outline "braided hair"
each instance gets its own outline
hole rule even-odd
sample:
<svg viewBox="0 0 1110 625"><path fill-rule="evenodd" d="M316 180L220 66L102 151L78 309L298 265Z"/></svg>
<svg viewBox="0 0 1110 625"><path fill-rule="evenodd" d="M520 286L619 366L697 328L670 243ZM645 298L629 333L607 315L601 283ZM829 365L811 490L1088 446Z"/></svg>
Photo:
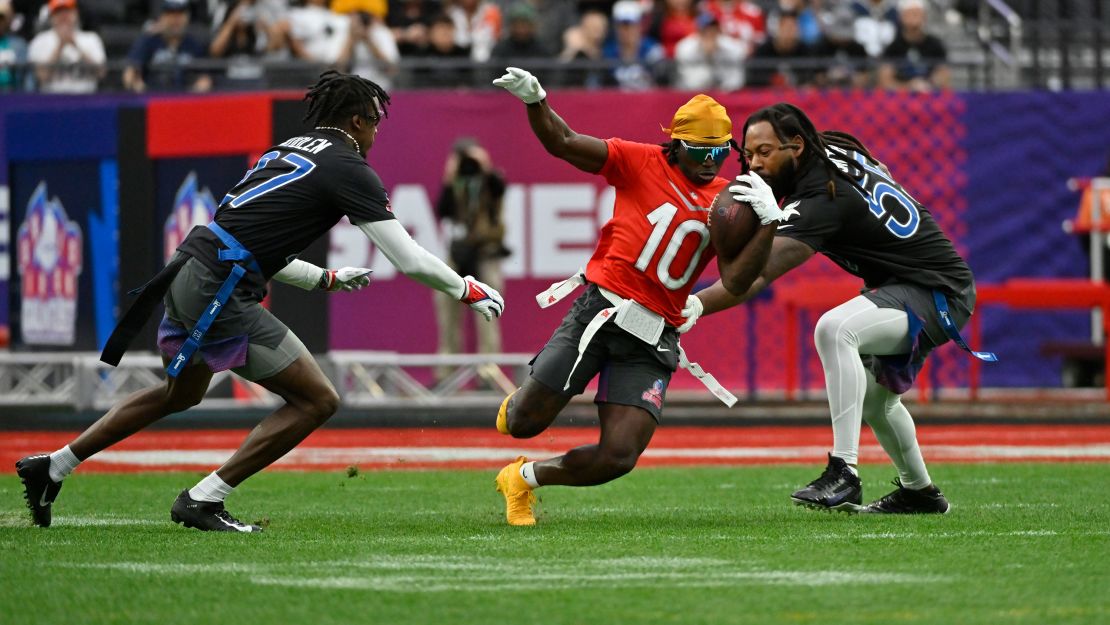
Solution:
<svg viewBox="0 0 1110 625"><path fill-rule="evenodd" d="M802 155L800 160L802 164L807 164L815 159L823 165L829 176L827 187L830 198L835 197L835 178L840 177L862 191L859 181L865 172L850 159L847 159L849 172L842 171L827 153L827 148L831 147L858 152L871 162L878 165L877 161L860 141L850 134L838 131L830 131L818 132L812 122L802 110L792 104L781 102L756 111L746 121L743 128L744 136L752 125L765 121L769 123L780 141L784 143L794 136L801 136L809 148ZM747 166L745 161L744 168L746 174Z"/></svg>
<svg viewBox="0 0 1110 625"><path fill-rule="evenodd" d="M374 82L353 74L344 74L331 69L322 73L315 85L309 88L304 98L309 104L304 120L319 125L323 124L338 125L344 124L351 116L358 115L375 122L388 115L387 106L390 102L390 98L383 88Z"/></svg>

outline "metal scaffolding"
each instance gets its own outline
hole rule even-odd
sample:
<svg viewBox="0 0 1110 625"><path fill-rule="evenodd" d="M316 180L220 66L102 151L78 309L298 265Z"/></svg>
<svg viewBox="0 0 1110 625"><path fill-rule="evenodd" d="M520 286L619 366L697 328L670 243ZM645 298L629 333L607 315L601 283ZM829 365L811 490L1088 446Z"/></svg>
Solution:
<svg viewBox="0 0 1110 625"><path fill-rule="evenodd" d="M483 405L512 391L525 379L531 354L470 355L402 354L390 352L338 351L318 356L318 361L348 407L461 407ZM104 410L136 390L161 383L165 376L161 359L154 354L127 354L116 368L100 362L98 353L0 353L0 406L46 406ZM275 406L280 399L259 386L234 378L228 371L215 374L202 407L213 409Z"/></svg>

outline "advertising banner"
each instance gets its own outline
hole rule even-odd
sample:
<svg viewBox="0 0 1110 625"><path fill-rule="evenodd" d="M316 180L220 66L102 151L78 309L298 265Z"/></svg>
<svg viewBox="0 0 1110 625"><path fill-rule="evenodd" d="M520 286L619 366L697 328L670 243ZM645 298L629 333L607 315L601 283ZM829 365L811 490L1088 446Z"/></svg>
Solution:
<svg viewBox="0 0 1110 625"><path fill-rule="evenodd" d="M506 278L507 312L500 324L504 352L536 352L559 324L571 300L541 312L532 297L551 283L573 274L590 259L599 230L612 213L614 190L599 176L583 172L547 154L529 127L524 105L509 95L491 92L466 94L398 93L368 159L390 190L395 215L424 247L443 257L443 232L435 210L448 156L459 137L472 137L488 151L494 166L503 171L509 185L504 202L506 245L512 253L501 265ZM732 114L735 134L739 137L745 116L762 106L787 98L808 112L818 127L851 131L888 164L902 183L929 208L961 249L965 249L963 226L966 152L962 142L963 101L954 95L923 97L896 94L802 93L757 92L716 95ZM358 229L348 226L333 230L330 264L374 267L374 288L331 299L333 348L430 352L436 350L437 330L431 291L397 274ZM784 340L796 340L806 358L801 383L811 387L823 386L823 377L812 347L812 326L817 316L803 316L800 333L789 337L784 333L783 310L772 289L760 301L703 319L681 342L690 355L732 388L783 387ZM668 138L660 129L669 125L675 110L693 95L675 92L642 94L559 92L550 102L574 131L602 138L616 137L648 143L664 143ZM819 256L781 280L782 285L811 284L850 277ZM674 387L700 388L694 378L679 372ZM734 154L720 173L729 179L740 172ZM711 283L717 275L712 263L696 289ZM964 361L954 359L946 371L966 368ZM365 323L367 310L373 310L374 324Z"/></svg>
<svg viewBox="0 0 1110 625"><path fill-rule="evenodd" d="M96 350L114 325L114 298L118 261L116 246L115 161L80 160L46 163L30 162L17 164L11 170L12 226L11 276L12 282L10 305L12 344L16 349L65 350Z"/></svg>

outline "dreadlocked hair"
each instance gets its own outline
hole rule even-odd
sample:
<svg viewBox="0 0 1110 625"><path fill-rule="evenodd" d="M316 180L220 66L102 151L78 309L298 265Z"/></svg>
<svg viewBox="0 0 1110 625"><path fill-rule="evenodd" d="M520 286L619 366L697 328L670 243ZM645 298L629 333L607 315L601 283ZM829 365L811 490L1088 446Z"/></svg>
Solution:
<svg viewBox="0 0 1110 625"><path fill-rule="evenodd" d="M678 156L679 139L673 139L665 143L660 144L663 149L663 153L669 164L673 165L677 164ZM735 139L731 138L728 141L729 146L738 156L737 160L743 167L744 161L741 149Z"/></svg>
<svg viewBox="0 0 1110 625"><path fill-rule="evenodd" d="M383 88L374 82L353 74L344 74L331 69L322 73L316 83L309 88L304 98L309 104L304 120L317 124L344 124L351 116L358 115L374 121L388 116L387 106L390 102L390 98Z"/></svg>
<svg viewBox="0 0 1110 625"><path fill-rule="evenodd" d="M752 125L764 121L770 124L780 142L786 144L792 137L801 136L804 140L807 148L799 160L805 165L816 159L825 169L829 177L827 188L830 198L835 197L836 190L835 181L838 176L862 191L858 179L863 175L863 171L849 162L849 167L855 170L850 173L842 171L827 154L827 148L831 146L860 152L868 159L875 160L858 139L846 133L835 131L818 132L812 122L802 110L792 104L781 102L756 111L746 121L743 128L744 137ZM747 168L746 162L744 168L746 174Z"/></svg>

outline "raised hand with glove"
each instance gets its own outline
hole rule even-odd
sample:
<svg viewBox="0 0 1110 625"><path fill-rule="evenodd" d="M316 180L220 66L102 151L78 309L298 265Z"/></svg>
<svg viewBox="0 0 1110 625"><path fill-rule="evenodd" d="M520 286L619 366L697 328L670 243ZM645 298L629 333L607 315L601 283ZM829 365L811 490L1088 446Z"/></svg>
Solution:
<svg viewBox="0 0 1110 625"><path fill-rule="evenodd" d="M780 208L771 188L760 175L752 172L735 177L738 184L729 187L730 192L735 200L748 203L760 219L762 225L766 225L776 222L786 222L791 216L800 214L789 205L785 210Z"/></svg>
<svg viewBox="0 0 1110 625"><path fill-rule="evenodd" d="M493 81L494 85L505 89L527 104L534 104L546 99L546 93L535 76L525 70L514 67L507 67L505 75Z"/></svg>
<svg viewBox="0 0 1110 625"><path fill-rule="evenodd" d="M464 293L459 299L490 321L495 317L500 317L504 311L505 305L504 299L498 291L470 276L465 276L464 281Z"/></svg>

